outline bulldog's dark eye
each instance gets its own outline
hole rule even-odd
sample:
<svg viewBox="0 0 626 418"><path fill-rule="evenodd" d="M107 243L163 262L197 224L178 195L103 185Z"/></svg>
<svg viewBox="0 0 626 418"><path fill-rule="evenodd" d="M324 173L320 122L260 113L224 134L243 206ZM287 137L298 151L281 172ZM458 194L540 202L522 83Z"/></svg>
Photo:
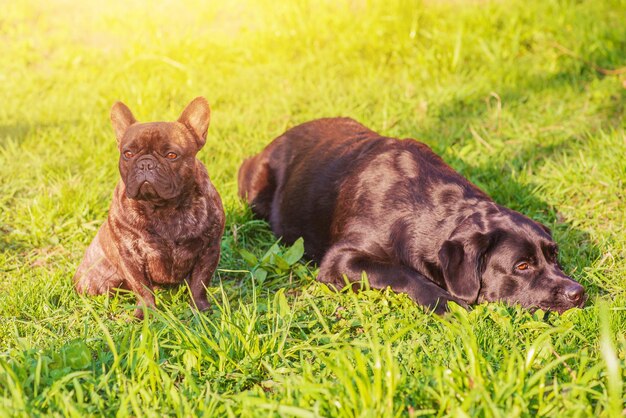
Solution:
<svg viewBox="0 0 626 418"><path fill-rule="evenodd" d="M168 152L170 153L166 154L166 158L172 160L176 159L177 157L178 159L178 155L177 154L173 152Z"/></svg>
<svg viewBox="0 0 626 418"><path fill-rule="evenodd" d="M132 158L134 155L134 153L128 150L126 151L124 151L123 155L127 158Z"/></svg>
<svg viewBox="0 0 626 418"><path fill-rule="evenodd" d="M530 268L529 263L525 262L520 262L515 266L516 270L520 271L524 271Z"/></svg>

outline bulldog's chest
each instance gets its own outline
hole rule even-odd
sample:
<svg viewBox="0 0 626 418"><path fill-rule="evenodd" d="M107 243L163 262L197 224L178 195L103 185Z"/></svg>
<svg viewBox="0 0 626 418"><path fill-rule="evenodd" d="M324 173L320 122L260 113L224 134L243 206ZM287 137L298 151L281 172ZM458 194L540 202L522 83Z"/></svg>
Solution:
<svg viewBox="0 0 626 418"><path fill-rule="evenodd" d="M170 229L161 230L157 228L152 228L145 233L144 238L143 258L144 272L151 281L158 284L170 284L179 283L189 277L199 257L207 248L207 243L202 228L198 226L195 230L191 229L186 229L178 231Z"/></svg>
<svg viewBox="0 0 626 418"><path fill-rule="evenodd" d="M124 224L132 224L132 240L126 240L124 244L133 263L141 269L147 282L158 284L175 284L189 278L201 255L207 251L210 242L214 215L209 197L204 189L190 196L177 206L153 207L149 205L140 205L129 199L124 199L124 194L120 199L122 210L115 214L125 220L119 223L118 229L122 230Z"/></svg>

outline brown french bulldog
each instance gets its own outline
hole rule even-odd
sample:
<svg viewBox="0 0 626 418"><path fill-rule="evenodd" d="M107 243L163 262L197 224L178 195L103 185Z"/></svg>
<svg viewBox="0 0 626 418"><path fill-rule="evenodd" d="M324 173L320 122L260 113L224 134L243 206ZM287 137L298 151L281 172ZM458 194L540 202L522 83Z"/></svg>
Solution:
<svg viewBox="0 0 626 418"><path fill-rule="evenodd" d="M115 189L108 217L87 250L83 260L74 277L76 291L92 295L102 294L117 288L130 289L136 294L139 306L134 314L139 318L143 317L142 304L154 308L153 286L177 284L188 281L195 306L202 311L209 307L206 290L220 258L220 242L224 228L225 217L220 196L210 180L206 168L196 157L197 152L204 146L210 119L209 105L204 98L198 97L188 105L176 122L138 123L127 106L120 102L115 103L111 111L111 119L120 152L119 167L121 178Z"/></svg>

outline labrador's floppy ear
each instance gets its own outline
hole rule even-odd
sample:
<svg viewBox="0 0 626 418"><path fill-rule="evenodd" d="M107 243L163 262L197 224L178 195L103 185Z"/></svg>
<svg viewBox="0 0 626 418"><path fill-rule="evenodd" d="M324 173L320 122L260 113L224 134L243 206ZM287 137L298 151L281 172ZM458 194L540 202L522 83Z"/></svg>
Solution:
<svg viewBox="0 0 626 418"><path fill-rule="evenodd" d="M483 259L491 244L491 239L489 235L477 233L462 241L455 239L445 241L440 249L438 256L448 292L454 296L470 304L475 303L478 298L481 285L481 276L484 270Z"/></svg>
<svg viewBox="0 0 626 418"><path fill-rule="evenodd" d="M112 125L115 133L118 144L119 144L124 134L130 125L131 125L137 122L129 108L123 103L119 101L112 106L110 117Z"/></svg>
<svg viewBox="0 0 626 418"><path fill-rule="evenodd" d="M538 222L536 222L548 235L551 239L552 237L552 233L551 229L542 223Z"/></svg>
<svg viewBox="0 0 626 418"><path fill-rule="evenodd" d="M186 107L181 115L177 120L184 125L194 134L198 149L204 146L210 121L210 109L207 100L203 97L197 97Z"/></svg>

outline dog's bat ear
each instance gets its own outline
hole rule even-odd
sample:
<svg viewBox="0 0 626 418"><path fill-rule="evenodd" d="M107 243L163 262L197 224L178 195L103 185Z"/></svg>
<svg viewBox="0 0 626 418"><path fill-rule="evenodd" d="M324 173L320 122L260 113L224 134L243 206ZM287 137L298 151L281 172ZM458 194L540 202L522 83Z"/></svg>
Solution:
<svg viewBox="0 0 626 418"><path fill-rule="evenodd" d="M481 284L481 278L484 268L483 263L485 255L491 244L490 236L479 233L468 239L465 243L458 240L448 240L444 242L438 254L439 259L447 289L449 293L458 298L471 304L477 302Z"/></svg>
<svg viewBox="0 0 626 418"><path fill-rule="evenodd" d="M112 107L110 116L112 125L115 133L118 144L119 144L124 134L130 125L131 125L137 122L129 108L123 103L118 101Z"/></svg>
<svg viewBox="0 0 626 418"><path fill-rule="evenodd" d="M187 127L194 135L199 149L205 144L210 120L210 108L206 99L202 97L197 97L188 105L178 119L178 121Z"/></svg>

